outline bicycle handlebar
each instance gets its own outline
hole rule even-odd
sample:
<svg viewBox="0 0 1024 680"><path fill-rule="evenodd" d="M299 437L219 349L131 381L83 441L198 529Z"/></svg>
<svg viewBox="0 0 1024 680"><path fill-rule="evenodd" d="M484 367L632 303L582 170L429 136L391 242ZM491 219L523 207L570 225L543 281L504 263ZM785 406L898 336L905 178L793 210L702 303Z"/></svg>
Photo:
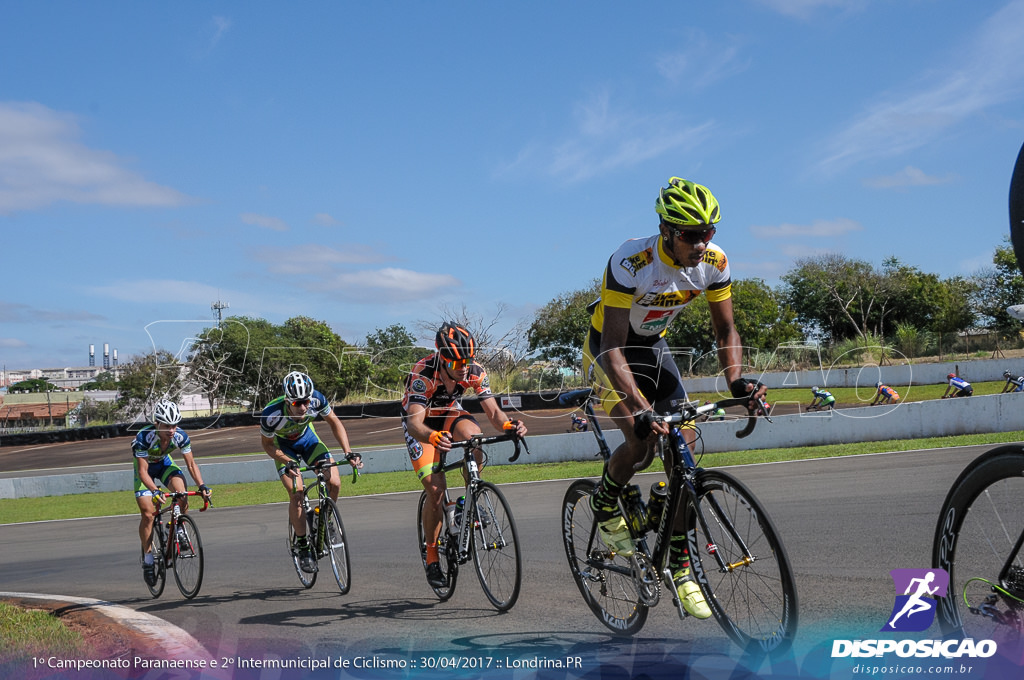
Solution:
<svg viewBox="0 0 1024 680"><path fill-rule="evenodd" d="M159 494L162 496L169 496L173 501L177 501L189 496L203 496L204 502L204 506L200 509L200 513L204 511L209 507L213 505L209 496L203 494L199 491L188 491L184 492L169 492L165 494ZM152 496L152 502L156 505L162 505L162 503L159 496Z"/></svg>
<svg viewBox="0 0 1024 680"><path fill-rule="evenodd" d="M513 456L509 458L509 462L514 462L520 457L520 443L528 455L530 452L524 437L520 437L513 431L494 436L486 436L482 434L472 435L469 439L451 443L451 449L460 448L467 449L476 448L482 445L496 443L506 441L512 441L514 444L514 452Z"/></svg>

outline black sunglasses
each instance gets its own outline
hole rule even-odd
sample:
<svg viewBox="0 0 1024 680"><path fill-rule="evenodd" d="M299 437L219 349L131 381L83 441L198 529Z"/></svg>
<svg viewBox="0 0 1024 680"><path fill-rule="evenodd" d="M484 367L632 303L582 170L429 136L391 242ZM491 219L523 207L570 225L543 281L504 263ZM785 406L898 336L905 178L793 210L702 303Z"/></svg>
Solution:
<svg viewBox="0 0 1024 680"><path fill-rule="evenodd" d="M669 227L673 234L681 240L690 245L697 245L701 243L709 243L716 232L716 228L712 226L708 229L699 231L691 230L682 230Z"/></svg>

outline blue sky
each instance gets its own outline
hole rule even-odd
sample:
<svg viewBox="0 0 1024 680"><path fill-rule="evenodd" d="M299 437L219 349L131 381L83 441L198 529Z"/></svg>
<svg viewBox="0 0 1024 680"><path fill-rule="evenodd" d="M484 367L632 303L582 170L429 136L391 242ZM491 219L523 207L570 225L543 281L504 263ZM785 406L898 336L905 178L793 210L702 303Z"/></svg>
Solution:
<svg viewBox="0 0 1024 680"><path fill-rule="evenodd" d="M834 251L879 265L887 255L940 276L969 275L988 265L1007 228L1007 189L1024 129L1024 2L955 2L951 0L740 0L724 3L642 2L310 2L15 2L6 2L0 29L0 222L4 252L0 312L0 360L8 369L86 365L88 345L117 347L122 362L157 345L173 351L212 318L211 302L229 302L227 313L282 321L297 314L323 319L351 344L394 322L410 328L460 306L489 318L503 305L502 324L524 319L560 293L587 286L624 239L654 234L656 192L673 174L704 183L719 197L723 216L716 239L730 257L734 278L761 278L774 287L799 257Z"/></svg>

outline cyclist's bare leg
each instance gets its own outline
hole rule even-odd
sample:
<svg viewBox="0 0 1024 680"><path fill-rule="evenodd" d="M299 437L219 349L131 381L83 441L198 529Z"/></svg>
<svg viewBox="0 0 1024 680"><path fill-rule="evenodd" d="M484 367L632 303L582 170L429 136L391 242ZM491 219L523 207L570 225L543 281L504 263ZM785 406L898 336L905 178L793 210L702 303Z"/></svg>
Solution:
<svg viewBox="0 0 1024 680"><path fill-rule="evenodd" d="M614 450L608 463L608 473L612 480L618 484L623 486L629 483L636 471L636 466L642 463L647 455L651 445L648 441L639 439L636 435L634 430L635 420L623 403L619 402L612 410L610 415L614 423L624 435L624 442Z"/></svg>
<svg viewBox="0 0 1024 680"><path fill-rule="evenodd" d="M153 502L153 496L149 495L135 497L141 516L139 528L139 534L141 541L143 555L151 551L151 546L153 523L157 510L156 506Z"/></svg>
<svg viewBox="0 0 1024 680"><path fill-rule="evenodd" d="M423 505L421 519L423 530L423 534L428 543L436 544L441 531L443 512L442 503L446 486L445 474L441 471L425 476L421 479L427 498Z"/></svg>
<svg viewBox="0 0 1024 680"><path fill-rule="evenodd" d="M307 532L305 519L303 515L302 502L304 495L302 491L296 491L296 481L288 472L284 472L280 479L289 495L289 520L297 537L305 536Z"/></svg>
<svg viewBox="0 0 1024 680"><path fill-rule="evenodd" d="M477 423L467 418L456 420L452 428L453 441L463 441L475 435L481 434L481 429ZM478 467L478 472L482 472L483 456L482 451L475 448L472 452ZM464 481L467 487L469 482L465 468L463 472Z"/></svg>
<svg viewBox="0 0 1024 680"><path fill-rule="evenodd" d="M329 473L326 480L328 493L329 497L336 502L340 491L340 477L337 466L329 469Z"/></svg>
<svg viewBox="0 0 1024 680"><path fill-rule="evenodd" d="M179 475L175 475L169 478L167 483L171 492L185 492L187 489L183 478ZM186 496L181 499L178 503L182 513L187 513L188 509L188 497Z"/></svg>

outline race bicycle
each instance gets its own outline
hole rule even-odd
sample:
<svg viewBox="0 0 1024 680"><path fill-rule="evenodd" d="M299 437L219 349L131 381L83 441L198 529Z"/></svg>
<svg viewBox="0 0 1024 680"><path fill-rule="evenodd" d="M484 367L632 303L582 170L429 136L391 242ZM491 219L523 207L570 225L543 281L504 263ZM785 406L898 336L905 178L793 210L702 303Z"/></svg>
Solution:
<svg viewBox="0 0 1024 680"><path fill-rule="evenodd" d="M151 531L151 548L154 559L155 583L146 585L154 598L160 597L164 589L167 571L172 569L179 590L186 599L192 599L197 595L202 584L204 564L203 548L198 528L193 519L181 511L180 502L188 496L202 495L202 492L171 492L166 494L173 502L155 514ZM204 495L204 505L199 511L205 511L211 504L210 499ZM153 502L158 505L162 504L161 497L153 496ZM164 518L169 514L169 519Z"/></svg>
<svg viewBox="0 0 1024 680"><path fill-rule="evenodd" d="M520 454L520 446L529 453L525 440L511 431L495 436L474 435L470 439L451 443L451 450L464 449L461 458L450 463L446 462L447 452L440 452L440 465L442 474L462 468L467 483L460 511L452 518L447 511L442 514L442 525L438 543L441 570L445 580L445 586L430 586L441 601L447 601L454 594L460 566L472 559L478 579L485 595L498 611L507 611L515 604L520 592L522 573L521 553L517 529L509 504L497 486L481 479L478 465L472 451L494 443L509 441L514 442L514 452L508 462L515 462ZM424 490L419 497L416 518L418 544L423 565L426 570L426 542L421 518L427 495ZM449 490L446 485L443 501L445 509L451 505Z"/></svg>
<svg viewBox="0 0 1024 680"><path fill-rule="evenodd" d="M658 438L654 449L669 470L668 483L658 482L649 503L644 502L638 485L627 484L618 502L637 549L628 559L603 543L589 500L599 486L593 480L577 480L566 491L562 507L562 532L565 550L574 581L588 606L605 626L619 635L633 635L645 624L650 608L660 601L663 583L683 620L688 616L677 595L672 573L667 565L674 518L681 507L692 573L716 619L729 637L747 652L780 654L791 646L798 624L797 593L792 569L779 535L764 508L747 487L725 471L700 469L679 428L716 409L748 405L749 397L725 399L700 406L695 402L680 403L672 415L654 415L654 420L671 425L669 434ZM586 388L561 395L561 404L585 408L606 467L611 453L595 414L593 389ZM736 435L744 438L752 431L756 418L750 414L746 427ZM654 530L653 542L646 535Z"/></svg>
<svg viewBox="0 0 1024 680"><path fill-rule="evenodd" d="M326 473L330 468L348 464L356 456L348 455L345 461L320 463L310 467L295 467L300 472L312 471L316 477L316 483L304 487L301 473L296 482L296 491L302 493L302 511L307 523L307 538L315 563L314 570L308 573L301 568L300 552L295 543L296 534L290 520L288 524L288 548L297 574L302 585L309 590L315 583L319 569L319 560L329 556L333 573L341 594L346 594L351 588L351 571L348 546L340 512L336 503L328 494ZM359 470L353 466L352 484L358 480ZM317 496L311 504L310 497L314 492Z"/></svg>
<svg viewBox="0 0 1024 680"><path fill-rule="evenodd" d="M948 491L939 516L933 541L932 567L946 570L950 577L946 596L938 599L937 616L942 632L951 637L996 640L1000 647L1024 651L1024 444L1011 444L994 448L973 460L961 473Z"/></svg>

